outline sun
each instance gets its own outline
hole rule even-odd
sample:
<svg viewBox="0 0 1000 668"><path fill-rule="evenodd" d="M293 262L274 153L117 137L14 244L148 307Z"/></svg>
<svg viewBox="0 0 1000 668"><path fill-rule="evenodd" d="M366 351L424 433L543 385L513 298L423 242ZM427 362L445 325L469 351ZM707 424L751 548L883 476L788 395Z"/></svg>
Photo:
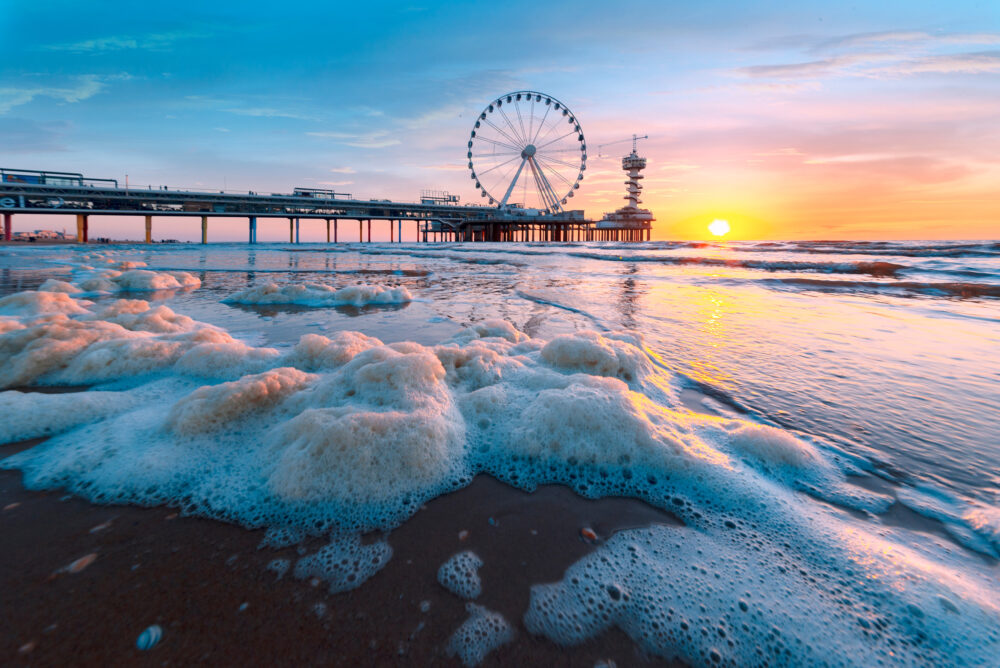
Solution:
<svg viewBox="0 0 1000 668"><path fill-rule="evenodd" d="M709 231L714 235L720 238L730 232L730 226L728 221L720 219L714 219L708 226Z"/></svg>

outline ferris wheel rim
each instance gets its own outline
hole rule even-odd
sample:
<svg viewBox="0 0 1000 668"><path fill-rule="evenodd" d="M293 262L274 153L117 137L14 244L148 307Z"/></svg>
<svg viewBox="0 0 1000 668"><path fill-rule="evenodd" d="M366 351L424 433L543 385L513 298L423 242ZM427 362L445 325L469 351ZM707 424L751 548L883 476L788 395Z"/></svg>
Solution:
<svg viewBox="0 0 1000 668"><path fill-rule="evenodd" d="M585 172L587 159L586 140L578 117L560 100L552 95L532 90L517 90L493 98L478 115L469 137L467 154L470 176L482 197L501 208L514 207L510 199L519 182L526 199L520 206L526 205L528 185L533 183L532 194L542 204L536 208L547 213L558 213L579 188ZM521 102L531 105L527 121L521 111ZM544 114L538 119L535 115L535 105L544 104ZM489 145L488 149L476 154L477 146ZM504 105L515 112L506 114ZM561 125L564 132L553 133ZM565 142L572 135L571 146ZM558 112L549 120L552 110ZM498 173L487 179L492 172Z"/></svg>

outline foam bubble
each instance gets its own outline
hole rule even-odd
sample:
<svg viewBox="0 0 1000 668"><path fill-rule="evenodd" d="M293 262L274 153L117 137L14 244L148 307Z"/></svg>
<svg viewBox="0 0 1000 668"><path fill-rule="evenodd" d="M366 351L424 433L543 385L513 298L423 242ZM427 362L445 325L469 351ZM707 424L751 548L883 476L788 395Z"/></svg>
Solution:
<svg viewBox="0 0 1000 668"><path fill-rule="evenodd" d="M478 571L483 564L482 560L474 553L469 550L455 554L450 558L439 568L437 577L440 584L455 595L468 599L475 599L481 594L482 586Z"/></svg>
<svg viewBox="0 0 1000 668"><path fill-rule="evenodd" d="M312 554L301 558L295 565L293 574L297 579L318 578L328 583L331 593L337 593L357 588L385 566L392 557L392 548L384 540L363 545L358 535L334 537L330 543Z"/></svg>
<svg viewBox="0 0 1000 668"><path fill-rule="evenodd" d="M473 603L467 603L466 608L470 615L449 639L446 649L449 655L459 657L465 667L477 666L492 652L503 645L512 641L516 632L503 616Z"/></svg>

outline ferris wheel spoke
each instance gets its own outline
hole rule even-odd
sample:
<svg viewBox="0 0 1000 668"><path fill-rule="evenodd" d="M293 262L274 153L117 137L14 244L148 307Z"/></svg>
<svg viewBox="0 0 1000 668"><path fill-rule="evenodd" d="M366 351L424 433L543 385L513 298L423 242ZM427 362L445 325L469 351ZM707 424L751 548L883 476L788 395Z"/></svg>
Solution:
<svg viewBox="0 0 1000 668"><path fill-rule="evenodd" d="M498 167L503 167L494 175L495 179L491 179L489 191L494 192L503 191L517 167L520 163L512 162Z"/></svg>
<svg viewBox="0 0 1000 668"><path fill-rule="evenodd" d="M557 158L549 157L547 154L539 157L552 163L556 163L573 169L579 169L579 164L574 164Z"/></svg>
<svg viewBox="0 0 1000 668"><path fill-rule="evenodd" d="M492 127L509 141L510 141L512 146L523 145L516 139L512 137L504 130L499 127L493 123L488 119L484 119L483 121Z"/></svg>
<svg viewBox="0 0 1000 668"><path fill-rule="evenodd" d="M556 211L559 209L558 203L558 199L555 194L536 161L532 157L531 162L532 171L542 197L546 204L546 208Z"/></svg>
<svg viewBox="0 0 1000 668"><path fill-rule="evenodd" d="M514 143L520 143L523 147L527 143L519 134L518 136L517 130L512 123L507 115L501 107L498 107L497 110L499 112L506 122L514 136L517 137L517 142Z"/></svg>
<svg viewBox="0 0 1000 668"><path fill-rule="evenodd" d="M549 112L552 109L551 104L546 106L545 113L539 125L532 138L532 143L536 143L539 134L544 126Z"/></svg>
<svg viewBox="0 0 1000 668"><path fill-rule="evenodd" d="M549 168L549 170L564 182L571 188L572 188L573 183L552 166L548 164L547 160L545 158L541 158L536 155L535 158L538 163L540 167L545 166Z"/></svg>
<svg viewBox="0 0 1000 668"><path fill-rule="evenodd" d="M483 137L478 136L474 139L486 142L499 146L510 149L511 151L518 152L522 149L514 145Z"/></svg>
<svg viewBox="0 0 1000 668"><path fill-rule="evenodd" d="M526 135L529 139L533 138L534 121L535 119L534 113L535 105L535 101L533 97L529 96L529 98L531 101L531 105L529 115L529 123L528 134Z"/></svg>
<svg viewBox="0 0 1000 668"><path fill-rule="evenodd" d="M569 136L578 133L575 129L563 135L540 146L536 146L536 149L539 150L545 147Z"/></svg>
<svg viewBox="0 0 1000 668"><path fill-rule="evenodd" d="M510 156L518 156L522 153L519 149L518 151L506 151L500 152L496 151L487 153L473 154L473 158L487 160L495 158L500 159Z"/></svg>
<svg viewBox="0 0 1000 668"><path fill-rule="evenodd" d="M521 173L526 162L527 162L527 158L523 158L506 192L502 201L501 200L501 205L506 205Z"/></svg>
<svg viewBox="0 0 1000 668"><path fill-rule="evenodd" d="M511 158L502 163L496 165L482 172L477 172L477 176L482 176L514 161L519 157L521 157L519 153L518 155L513 158Z"/></svg>
<svg viewBox="0 0 1000 668"><path fill-rule="evenodd" d="M527 139L530 135L526 131L524 126L523 119L522 115L520 111L520 104L515 101L515 111L517 115L522 135L525 139L525 143L528 143Z"/></svg>

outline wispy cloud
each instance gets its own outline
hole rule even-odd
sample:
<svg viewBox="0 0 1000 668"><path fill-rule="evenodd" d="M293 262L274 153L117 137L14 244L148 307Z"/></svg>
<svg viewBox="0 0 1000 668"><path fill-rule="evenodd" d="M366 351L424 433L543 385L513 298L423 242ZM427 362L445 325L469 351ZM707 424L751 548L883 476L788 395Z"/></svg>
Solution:
<svg viewBox="0 0 1000 668"><path fill-rule="evenodd" d="M81 75L72 78L75 83L71 85L53 86L9 87L0 87L0 114L4 114L14 108L31 102L37 98L49 98L68 103L79 102L90 98L101 92L106 86L107 82L114 80L125 80L132 78L127 74L123 73L116 75Z"/></svg>
<svg viewBox="0 0 1000 668"><path fill-rule="evenodd" d="M208 37L208 32L185 30L179 31L151 33L135 36L108 36L74 42L44 45L40 48L50 51L62 51L76 53L89 53L110 52L126 50L168 50L176 43L184 40Z"/></svg>
<svg viewBox="0 0 1000 668"><path fill-rule="evenodd" d="M733 70L735 74L754 79L776 79L786 86L789 80L811 80L834 77L865 77L878 78L899 77L923 74L980 74L1000 71L1000 50L955 52L955 47L1000 44L1000 33L969 33L933 34L921 31L898 30L853 34L830 38L808 40L797 35L793 41L807 58L796 62L770 63L747 66Z"/></svg>
<svg viewBox="0 0 1000 668"><path fill-rule="evenodd" d="M388 147L400 144L400 140L388 137L389 133L386 131L379 131L354 133L327 131L325 132L306 132L308 136L335 140L339 143L358 148L375 149Z"/></svg>
<svg viewBox="0 0 1000 668"><path fill-rule="evenodd" d="M355 169L351 167L337 167L335 168L330 168L330 172L334 173L347 174L352 174L357 173Z"/></svg>
<svg viewBox="0 0 1000 668"><path fill-rule="evenodd" d="M317 120L316 117L289 110L267 107L234 107L221 109L220 111L244 116L268 118L286 118L300 120Z"/></svg>
<svg viewBox="0 0 1000 668"><path fill-rule="evenodd" d="M434 165L421 165L420 169L439 171L467 171L467 165L451 164L436 164Z"/></svg>

